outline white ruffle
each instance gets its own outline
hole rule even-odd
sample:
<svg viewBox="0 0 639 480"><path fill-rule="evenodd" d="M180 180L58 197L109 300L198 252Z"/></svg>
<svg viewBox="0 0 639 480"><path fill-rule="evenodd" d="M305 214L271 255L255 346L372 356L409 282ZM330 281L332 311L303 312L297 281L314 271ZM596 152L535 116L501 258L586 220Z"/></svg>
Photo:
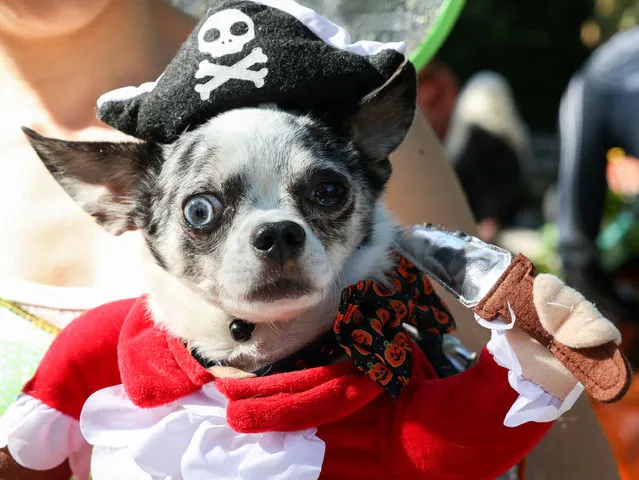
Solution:
<svg viewBox="0 0 639 480"><path fill-rule="evenodd" d="M89 474L91 448L82 436L78 421L46 405L39 400L28 395L21 395L5 412L0 419L0 448L7 447L11 455L17 463L28 469L40 471L48 470L58 466L68 459L73 473L78 480L88 480Z"/></svg>
<svg viewBox="0 0 639 480"><path fill-rule="evenodd" d="M94 449L92 461L92 475L94 480L131 479L195 480L215 478L220 480L231 479L253 480L264 479L282 480L286 479L313 480L319 478L326 445L315 435L316 429L294 432L271 432L256 434L244 434L234 431L226 422L226 408L228 401L211 382L199 391L170 404L155 408L143 409L132 404L121 385L104 389L93 394L85 403L80 420L81 431Z"/></svg>
<svg viewBox="0 0 639 480"><path fill-rule="evenodd" d="M508 427L516 427L529 422L550 422L556 420L573 406L585 388L578 381L575 386L563 401L547 392L539 386L528 380L523 376L521 364L509 343L505 332L515 326L515 316L511 309L511 323L498 322L489 322L476 315L476 320L483 326L491 330L491 339L486 346L498 365L508 369L508 377L509 385L520 395L505 416L504 425Z"/></svg>
<svg viewBox="0 0 639 480"><path fill-rule="evenodd" d="M350 34L342 27L336 24L313 10L298 3L292 0L252 0L253 2L283 11L294 17L311 31L324 42L336 48L343 50L362 56L370 56L375 55L384 50L391 49L404 54L406 49L404 42L392 42L386 43L364 40L353 43Z"/></svg>
<svg viewBox="0 0 639 480"><path fill-rule="evenodd" d="M123 87L104 93L98 98L97 103L99 109L105 102L120 102L129 100L146 93L149 93L153 91L163 74L155 81L144 83L138 86L129 86Z"/></svg>

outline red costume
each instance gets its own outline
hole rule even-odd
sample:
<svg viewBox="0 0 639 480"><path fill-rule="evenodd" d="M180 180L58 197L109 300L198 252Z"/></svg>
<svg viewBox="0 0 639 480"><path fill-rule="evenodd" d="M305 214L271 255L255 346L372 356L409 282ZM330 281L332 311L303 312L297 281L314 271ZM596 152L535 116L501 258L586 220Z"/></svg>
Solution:
<svg viewBox="0 0 639 480"><path fill-rule="evenodd" d="M413 372L410 383L395 400L348 361L302 371L248 379L216 379L195 360L181 341L155 326L147 311L144 298L105 305L82 316L60 334L31 381L24 388L25 399L50 407L57 415L66 417L72 429L80 419L83 407L92 394L122 384L129 401L138 408L153 410L197 393L204 387L217 389L227 399L226 420L234 432L246 433L312 431L325 445L320 478L354 478L493 479L518 462L546 433L552 423L527 423L515 428L504 427L504 417L519 395L509 385L507 370L497 365L488 351L483 350L477 366L447 379L437 379L433 369L419 349L413 346ZM14 446L8 432L8 446L17 460L28 458L30 446ZM50 468L56 465L45 465L47 453L39 450L40 468ZM88 438L92 439L97 428L89 426ZM41 422L43 432L54 431L46 428L47 419ZM88 423L94 423L95 408ZM82 476L82 468L75 467L76 473ZM84 458L71 463L86 464ZM184 475L184 479L200 477ZM83 416L82 429L86 435Z"/></svg>

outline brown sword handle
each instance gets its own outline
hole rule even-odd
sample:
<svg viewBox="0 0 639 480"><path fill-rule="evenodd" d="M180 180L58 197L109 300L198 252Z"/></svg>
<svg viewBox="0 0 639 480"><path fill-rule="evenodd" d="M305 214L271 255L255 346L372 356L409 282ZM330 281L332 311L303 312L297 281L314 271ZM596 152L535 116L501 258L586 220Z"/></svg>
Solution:
<svg viewBox="0 0 639 480"><path fill-rule="evenodd" d="M514 260L489 292L475 308L475 313L487 321L493 321L499 318L511 319L511 309L516 318L517 326L548 349L570 372L584 387L587 392L597 401L607 403L618 401L624 396L630 386L631 376L630 364L618 346L613 341L597 347L585 348L572 348L557 342L541 323L534 303L533 290L535 271L532 262L520 253Z"/></svg>

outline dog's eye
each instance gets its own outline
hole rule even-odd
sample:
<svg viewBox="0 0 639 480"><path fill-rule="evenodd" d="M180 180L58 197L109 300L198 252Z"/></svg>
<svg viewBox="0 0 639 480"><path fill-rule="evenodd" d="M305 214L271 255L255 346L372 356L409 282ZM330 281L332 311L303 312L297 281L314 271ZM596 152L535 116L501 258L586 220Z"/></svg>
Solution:
<svg viewBox="0 0 639 480"><path fill-rule="evenodd" d="M317 205L327 208L336 207L342 204L345 198L346 190L344 186L335 182L324 182L315 186L310 193L309 200Z"/></svg>
<svg viewBox="0 0 639 480"><path fill-rule="evenodd" d="M217 214L222 210L222 206L218 199L212 195L202 194L191 197L186 203L184 207L184 218L189 224L191 226L199 229L211 226L215 220Z"/></svg>

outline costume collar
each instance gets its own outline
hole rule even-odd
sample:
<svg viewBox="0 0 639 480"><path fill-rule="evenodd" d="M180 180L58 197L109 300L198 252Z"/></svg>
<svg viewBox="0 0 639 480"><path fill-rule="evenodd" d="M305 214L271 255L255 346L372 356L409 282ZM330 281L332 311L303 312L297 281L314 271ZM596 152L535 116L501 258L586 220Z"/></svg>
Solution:
<svg viewBox="0 0 639 480"><path fill-rule="evenodd" d="M155 407L169 403L197 391L204 385L214 380L213 375L205 369L191 356L181 340L155 325L151 317L147 304L147 297L143 296L136 301L124 322L118 344L118 359L122 382L127 393L135 405L145 408Z"/></svg>
<svg viewBox="0 0 639 480"><path fill-rule="evenodd" d="M268 431L293 431L306 429L337 421L360 409L384 393L383 388L362 373L350 360L306 370L245 379L217 379L194 359L180 340L157 327L151 319L144 296L136 301L124 322L119 339L118 352L121 379L126 393L134 404L145 409L168 404L197 391L210 382L214 382L219 391L228 398L227 421L237 432L252 433ZM435 372L418 347L411 342L413 353L413 381L436 377Z"/></svg>

